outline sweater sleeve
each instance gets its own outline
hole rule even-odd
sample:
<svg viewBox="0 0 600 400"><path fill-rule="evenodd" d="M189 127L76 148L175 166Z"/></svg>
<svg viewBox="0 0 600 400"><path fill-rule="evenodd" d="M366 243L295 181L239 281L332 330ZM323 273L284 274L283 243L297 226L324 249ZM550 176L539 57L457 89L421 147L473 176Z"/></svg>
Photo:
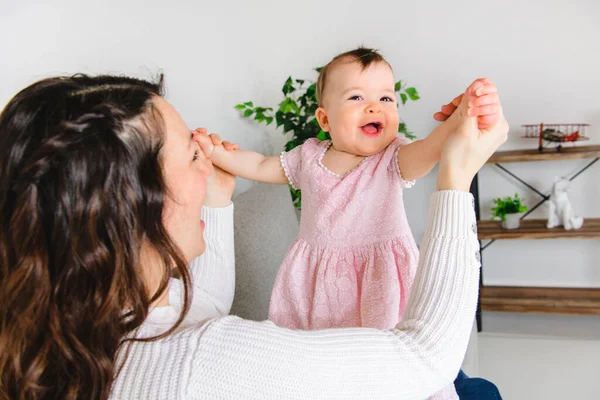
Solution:
<svg viewBox="0 0 600 400"><path fill-rule="evenodd" d="M192 358L188 394L190 398L317 399L423 399L441 389L452 381L458 372L466 350L475 312L479 278L478 246L472 196L466 192L442 191L432 195L426 232L422 242L420 263L403 321L394 330L384 331L366 328L335 329L318 331L294 331L278 327L270 322L252 322L233 317L217 319L204 326Z"/></svg>
<svg viewBox="0 0 600 400"><path fill-rule="evenodd" d="M232 304L235 287L235 265L233 231L233 204L223 208L216 208L202 207L202 218L206 224L204 235L206 246L205 253L191 261L189 267L192 280L193 295L190 310L185 319L197 321L228 315ZM171 303L181 308L183 300L182 288L178 281L171 286Z"/></svg>

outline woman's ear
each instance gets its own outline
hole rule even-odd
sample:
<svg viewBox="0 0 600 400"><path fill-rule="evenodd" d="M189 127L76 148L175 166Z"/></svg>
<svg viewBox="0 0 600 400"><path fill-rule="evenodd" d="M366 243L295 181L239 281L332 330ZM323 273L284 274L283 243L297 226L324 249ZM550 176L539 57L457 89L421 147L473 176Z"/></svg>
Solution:
<svg viewBox="0 0 600 400"><path fill-rule="evenodd" d="M326 132L329 132L329 124L328 117L326 111L323 107L319 107L315 112L315 116L322 130Z"/></svg>

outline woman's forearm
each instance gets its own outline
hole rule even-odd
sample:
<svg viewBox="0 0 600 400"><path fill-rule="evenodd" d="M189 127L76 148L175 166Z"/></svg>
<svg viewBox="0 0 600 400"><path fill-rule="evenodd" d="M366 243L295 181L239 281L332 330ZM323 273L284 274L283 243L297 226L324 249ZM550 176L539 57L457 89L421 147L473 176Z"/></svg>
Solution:
<svg viewBox="0 0 600 400"><path fill-rule="evenodd" d="M476 235L472 228L475 221L471 194L446 190L432 195L427 231L422 243L420 263L404 318L395 330L387 331L355 328L304 332L279 328L270 323L256 323L234 318L215 320L205 331L193 360L194 380L198 396L217 397L276 399L362 399L366 398L423 399L452 382L458 371L465 353L475 312L479 278L479 266L476 254L478 246ZM227 371L220 375L214 371Z"/></svg>

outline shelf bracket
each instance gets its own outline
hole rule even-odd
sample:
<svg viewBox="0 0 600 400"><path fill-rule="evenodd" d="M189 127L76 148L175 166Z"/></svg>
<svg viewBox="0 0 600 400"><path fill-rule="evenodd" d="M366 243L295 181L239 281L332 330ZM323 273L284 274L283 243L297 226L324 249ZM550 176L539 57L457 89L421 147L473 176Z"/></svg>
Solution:
<svg viewBox="0 0 600 400"><path fill-rule="evenodd" d="M495 163L496 166L507 174L511 176L534 192L539 195L542 199L527 211L521 218L522 219L526 217L543 204L550 199L550 195L546 195L522 179L502 165L498 163ZM597 162L600 158L594 158L591 162L587 163L584 167L577 171L573 176L569 178L569 181L572 181ZM481 249L481 251L485 250L488 247L495 242L495 238L484 245Z"/></svg>

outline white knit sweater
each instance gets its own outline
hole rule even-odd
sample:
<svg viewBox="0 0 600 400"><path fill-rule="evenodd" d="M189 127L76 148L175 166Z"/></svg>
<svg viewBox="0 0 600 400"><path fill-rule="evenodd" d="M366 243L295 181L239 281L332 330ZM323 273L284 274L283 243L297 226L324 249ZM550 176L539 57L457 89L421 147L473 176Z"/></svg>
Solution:
<svg viewBox="0 0 600 400"><path fill-rule="evenodd" d="M219 287L219 280L233 264L233 238L232 208L205 210L203 217L207 223L206 238L223 246L220 261L207 265L217 259L218 249L195 266L208 271L193 271L194 278L202 276L195 284L195 298L200 291L204 299L214 303L214 307L197 305L195 316L187 319L185 327L166 338L155 342L133 344L121 372L114 383L112 399L424 399L452 382L459 369L465 353L475 311L479 277L478 245L472 196L466 192L443 191L432 194L427 227L421 246L421 259L403 321L393 330L385 331L363 328L336 329L319 331L294 331L280 328L269 322L253 322L234 317L214 318L204 322L195 322L203 306L207 316L212 317L227 312L230 304L219 303L222 291L233 289ZM144 337L158 333L167 328L177 314L179 302L172 296L172 306L154 310L137 336Z"/></svg>

